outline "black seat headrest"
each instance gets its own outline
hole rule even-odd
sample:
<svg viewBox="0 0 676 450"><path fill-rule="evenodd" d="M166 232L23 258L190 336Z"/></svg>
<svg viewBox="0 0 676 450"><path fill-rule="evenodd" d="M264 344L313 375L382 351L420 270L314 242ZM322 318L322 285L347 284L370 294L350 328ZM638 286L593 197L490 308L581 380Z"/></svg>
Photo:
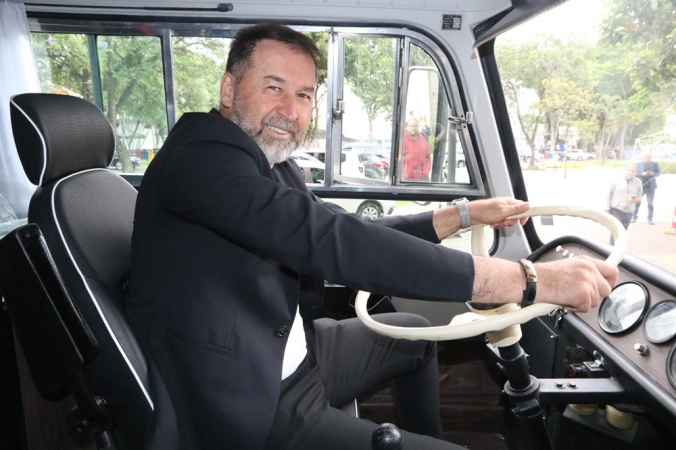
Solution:
<svg viewBox="0 0 676 450"><path fill-rule="evenodd" d="M43 186L73 173L95 168L107 168L112 159L115 148L115 136L112 126L103 113L97 106L83 99L66 95L29 93L16 95L10 98L11 121L16 147L26 175L33 184Z"/></svg>

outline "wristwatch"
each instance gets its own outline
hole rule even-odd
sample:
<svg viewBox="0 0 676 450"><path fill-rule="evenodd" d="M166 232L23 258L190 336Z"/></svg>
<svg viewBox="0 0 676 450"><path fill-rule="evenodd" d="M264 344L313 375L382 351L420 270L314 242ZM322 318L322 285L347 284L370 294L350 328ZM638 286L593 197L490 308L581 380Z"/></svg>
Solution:
<svg viewBox="0 0 676 450"><path fill-rule="evenodd" d="M532 262L526 259L520 259L519 262L522 266L524 270L526 278L526 287L523 291L523 296L520 305L522 308L530 305L534 303L535 298L536 294L537 282L537 274L535 270L534 266Z"/></svg>
<svg viewBox="0 0 676 450"><path fill-rule="evenodd" d="M465 198L459 198L461 199L456 199L451 202L451 204L456 206L458 210L460 216L461 222L461 228L463 229L471 227L471 221L468 207L467 205L469 201Z"/></svg>

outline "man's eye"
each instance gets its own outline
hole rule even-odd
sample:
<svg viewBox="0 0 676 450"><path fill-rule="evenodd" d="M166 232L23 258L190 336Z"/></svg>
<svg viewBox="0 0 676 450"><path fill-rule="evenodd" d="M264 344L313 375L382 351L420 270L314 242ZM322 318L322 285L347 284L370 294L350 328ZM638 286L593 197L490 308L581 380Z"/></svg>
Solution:
<svg viewBox="0 0 676 450"><path fill-rule="evenodd" d="M299 94L299 98L300 97L304 99L311 100L311 97L307 94Z"/></svg>
<svg viewBox="0 0 676 450"><path fill-rule="evenodd" d="M275 86L268 86L268 89L272 90L278 92L276 91L281 91L281 89L279 87Z"/></svg>

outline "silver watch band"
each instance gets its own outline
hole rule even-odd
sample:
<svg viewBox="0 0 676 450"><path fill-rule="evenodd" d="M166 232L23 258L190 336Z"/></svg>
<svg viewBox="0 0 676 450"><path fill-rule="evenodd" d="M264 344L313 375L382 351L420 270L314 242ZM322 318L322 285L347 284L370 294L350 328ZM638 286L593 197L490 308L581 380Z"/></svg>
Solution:
<svg viewBox="0 0 676 450"><path fill-rule="evenodd" d="M457 208L460 216L461 222L461 229L469 228L471 225L471 221L468 206L467 207L468 200L464 198L460 199L457 199L452 202Z"/></svg>

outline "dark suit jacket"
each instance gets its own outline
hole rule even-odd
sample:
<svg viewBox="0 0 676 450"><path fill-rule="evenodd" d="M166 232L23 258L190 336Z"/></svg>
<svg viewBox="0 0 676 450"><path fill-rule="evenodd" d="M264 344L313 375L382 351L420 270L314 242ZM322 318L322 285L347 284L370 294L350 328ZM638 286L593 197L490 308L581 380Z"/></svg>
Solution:
<svg viewBox="0 0 676 450"><path fill-rule="evenodd" d="M650 161L647 165L642 161L637 164L637 175L642 181L644 190L655 190L657 187L657 183L655 178L660 175L660 171L659 164L654 161ZM645 171L650 171L655 174L651 177L645 177L640 174Z"/></svg>
<svg viewBox="0 0 676 450"><path fill-rule="evenodd" d="M365 223L333 204L323 202L307 191L298 167L291 161L277 165L273 171L261 150L240 128L214 111L208 114L184 114L145 173L139 192L132 243L132 268L127 305L129 316L144 342L150 361L151 390L155 405L154 424L149 433L148 449L261 449L270 428L280 390L282 361L288 334L299 302L305 320L311 319L321 307L324 280L374 292L438 300L469 300L475 275L470 255L437 246L430 213Z"/></svg>

